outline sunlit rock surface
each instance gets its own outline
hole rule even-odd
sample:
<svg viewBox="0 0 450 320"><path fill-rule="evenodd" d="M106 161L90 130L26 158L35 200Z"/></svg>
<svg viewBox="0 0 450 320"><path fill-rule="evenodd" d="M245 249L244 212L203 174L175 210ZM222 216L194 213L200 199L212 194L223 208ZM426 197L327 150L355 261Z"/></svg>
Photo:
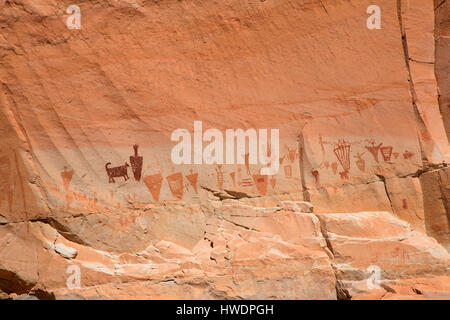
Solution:
<svg viewBox="0 0 450 320"><path fill-rule="evenodd" d="M366 28L370 0L190 1L77 1L81 11L81 30L66 28L68 1L0 0L0 283L0 298L117 299L121 298L152 299L349 299L450 299L449 243L449 118L449 0L377 0L381 13L381 30ZM261 164L173 164L171 132L182 127L192 133L194 121L202 121L203 129L280 129L279 170L274 176L260 175ZM380 269L380 284L368 285L373 265ZM77 269L80 274L80 282L72 281Z"/></svg>

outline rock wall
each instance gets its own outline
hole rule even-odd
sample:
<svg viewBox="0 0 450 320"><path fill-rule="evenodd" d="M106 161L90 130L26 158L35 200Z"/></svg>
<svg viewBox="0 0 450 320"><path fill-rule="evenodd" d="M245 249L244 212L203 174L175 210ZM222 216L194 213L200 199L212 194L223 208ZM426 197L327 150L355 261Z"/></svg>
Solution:
<svg viewBox="0 0 450 320"><path fill-rule="evenodd" d="M434 0L435 10L435 23L436 59L436 64L435 69L438 86L440 108L446 130L447 136L450 136L450 96L448 83L450 82L449 75L450 74L449 67L450 64L448 52L450 46L449 42L450 28L450 4L445 0Z"/></svg>
<svg viewBox="0 0 450 320"><path fill-rule="evenodd" d="M68 1L0 0L0 173L0 291L7 297L31 295L41 298L299 298L303 299L390 298L409 296L420 298L448 298L449 226L449 185L447 164L450 159L448 101L450 89L448 74L448 0L376 0L381 10L381 30L365 27L371 0L161 1L77 1L81 11L81 30L66 27ZM270 176L260 175L260 164L173 164L171 132L182 127L193 133L194 121L201 121L204 129L280 129L279 172ZM370 291L365 284L371 265L382 269L383 287ZM66 284L69 266L80 267L82 288L69 290ZM124 166L129 178L120 173L114 177L110 168ZM141 166L137 176L131 169Z"/></svg>

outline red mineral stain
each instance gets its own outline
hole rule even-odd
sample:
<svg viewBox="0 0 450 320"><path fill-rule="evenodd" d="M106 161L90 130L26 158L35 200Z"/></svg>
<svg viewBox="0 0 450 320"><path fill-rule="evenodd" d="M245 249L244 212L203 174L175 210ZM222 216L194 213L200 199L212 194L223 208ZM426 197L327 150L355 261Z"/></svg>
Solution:
<svg viewBox="0 0 450 320"><path fill-rule="evenodd" d="M151 193L153 198L155 202L159 201L160 192L162 184L163 179L161 174L153 174L155 175L145 176L143 180L149 191Z"/></svg>
<svg viewBox="0 0 450 320"><path fill-rule="evenodd" d="M318 170L314 170L311 172L315 179L316 185L320 184L319 183L319 174Z"/></svg>
<svg viewBox="0 0 450 320"><path fill-rule="evenodd" d="M432 140L430 136L428 131L426 130L421 130L420 133L421 137L424 142L430 142Z"/></svg>
<svg viewBox="0 0 450 320"><path fill-rule="evenodd" d="M408 206L407 201L408 200L404 199L402 201L402 208L404 209L408 209Z"/></svg>

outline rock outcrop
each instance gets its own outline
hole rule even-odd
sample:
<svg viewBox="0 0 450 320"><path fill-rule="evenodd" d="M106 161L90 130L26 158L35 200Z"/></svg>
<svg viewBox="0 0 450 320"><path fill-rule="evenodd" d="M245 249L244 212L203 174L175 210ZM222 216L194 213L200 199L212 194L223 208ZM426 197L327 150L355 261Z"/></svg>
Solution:
<svg viewBox="0 0 450 320"><path fill-rule="evenodd" d="M121 298L152 299L350 299L450 299L450 183L448 163L450 158L449 0L376 0L381 10L381 29L367 29L369 0L192 1L146 0L77 1L81 14L81 29L67 28L69 0L0 0L0 270L0 298L116 299ZM238 164L175 164L171 159L173 130L183 128L192 135L195 121L201 121L205 129L279 129L279 171L272 175L261 175L261 164Z"/></svg>

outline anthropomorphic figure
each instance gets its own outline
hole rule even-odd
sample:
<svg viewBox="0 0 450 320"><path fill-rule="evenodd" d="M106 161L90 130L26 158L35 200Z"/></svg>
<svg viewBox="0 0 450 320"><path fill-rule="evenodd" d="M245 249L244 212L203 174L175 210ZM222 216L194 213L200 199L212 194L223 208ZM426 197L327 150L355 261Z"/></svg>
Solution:
<svg viewBox="0 0 450 320"><path fill-rule="evenodd" d="M142 169L143 162L143 158L142 156L138 156L138 145L135 145L133 146L134 150L134 156L130 156L130 160L131 166L135 180L138 181L140 181Z"/></svg>

